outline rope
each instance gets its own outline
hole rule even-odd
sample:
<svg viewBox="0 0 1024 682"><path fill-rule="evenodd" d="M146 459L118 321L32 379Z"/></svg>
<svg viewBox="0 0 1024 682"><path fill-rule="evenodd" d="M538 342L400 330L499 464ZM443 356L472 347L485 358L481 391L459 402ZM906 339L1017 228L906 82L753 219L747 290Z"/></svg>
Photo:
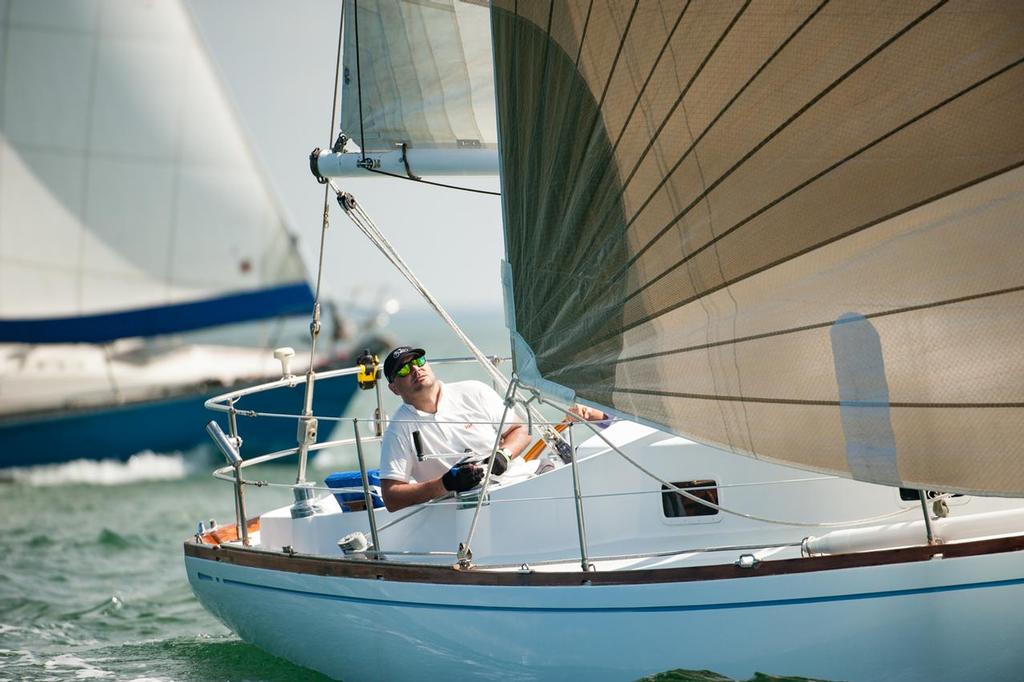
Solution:
<svg viewBox="0 0 1024 682"><path fill-rule="evenodd" d="M492 478L492 468L489 463L485 468L485 475L467 536L465 542L459 549L460 560L471 556L471 545L476 529L481 510ZM512 406L519 379L514 377L508 386L504 398L504 407L494 443L490 455L494 457L500 445L505 421Z"/></svg>
<svg viewBox="0 0 1024 682"><path fill-rule="evenodd" d="M360 147L361 159L365 161L366 159L365 149L366 145L363 118L360 57L359 40L358 9L358 0L353 0L354 31L356 52L356 67L357 97L359 116L360 138ZM344 3L342 11L344 14Z"/></svg>
<svg viewBox="0 0 1024 682"><path fill-rule="evenodd" d="M638 463L609 441L599 429L589 422L579 419L576 415L536 394L539 402L549 405L561 411L570 419L586 424L605 444L638 470L673 491L692 501L724 513L755 521L776 525L818 528L827 528L855 526L887 519L912 511L912 507L872 517L849 521L829 522L810 522L790 521L767 518L726 508L691 494L685 489L680 488L669 482L664 480Z"/></svg>
<svg viewBox="0 0 1024 682"><path fill-rule="evenodd" d="M425 180L418 177L415 178L376 169L364 167L364 169L370 172L379 174L398 179L416 182L443 188L496 196L501 196L501 193L492 191L449 184Z"/></svg>
<svg viewBox="0 0 1024 682"><path fill-rule="evenodd" d="M493 382L504 390L508 389L509 381L463 331L436 298L422 283L397 251L365 212L353 196L340 190L332 179L328 179L329 186L335 190L340 204L352 222L406 279L428 304L448 326L490 376ZM525 416L521 409L525 408L534 422L541 423L547 422L534 407L520 403L515 410L520 417ZM550 427L544 434L545 439L552 437L560 439Z"/></svg>
<svg viewBox="0 0 1024 682"><path fill-rule="evenodd" d="M303 416L311 417L316 373L314 369L315 363L317 340L320 330L320 300L324 263L326 235L329 228L329 213L330 207L328 187L325 184L316 282L313 307L311 312L309 366L306 374L307 378L304 394ZM332 137L336 123L342 47L344 32L344 7L342 6L339 21L339 31L337 44L334 89L330 127L328 139ZM306 455L309 445L305 435L299 445L299 458L297 482L304 482L306 471Z"/></svg>

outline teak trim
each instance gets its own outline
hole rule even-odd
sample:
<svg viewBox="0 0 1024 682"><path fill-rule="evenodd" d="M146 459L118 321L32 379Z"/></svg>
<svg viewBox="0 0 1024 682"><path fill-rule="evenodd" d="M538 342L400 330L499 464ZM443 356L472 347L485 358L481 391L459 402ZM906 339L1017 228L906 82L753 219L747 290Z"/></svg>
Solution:
<svg viewBox="0 0 1024 682"><path fill-rule="evenodd" d="M733 564L674 568L584 572L580 570L555 572L521 571L500 571L388 561L316 556L206 543L189 540L183 545L186 556L253 568L322 576L407 582L504 586L567 586L584 584L603 585L645 584L756 577L928 561L936 557L952 558L1022 551L1024 547L1024 534L1010 537L940 545L932 545L827 556L763 561L750 568L741 568ZM226 526L223 532L206 533L203 539L218 534L221 542L227 542ZM258 520L249 522L250 533L258 526ZM229 530L234 535L234 525Z"/></svg>

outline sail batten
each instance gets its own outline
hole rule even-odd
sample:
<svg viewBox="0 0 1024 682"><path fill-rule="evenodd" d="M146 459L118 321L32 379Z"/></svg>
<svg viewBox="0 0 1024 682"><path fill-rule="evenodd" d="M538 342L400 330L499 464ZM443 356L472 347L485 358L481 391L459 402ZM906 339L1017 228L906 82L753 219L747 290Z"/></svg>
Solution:
<svg viewBox="0 0 1024 682"><path fill-rule="evenodd" d="M577 396L674 432L753 456L880 483L988 494L1024 495L1024 265L1024 229L1024 6L986 1L841 2L527 3L498 0L492 6L507 248L516 335L540 380L565 387Z"/></svg>

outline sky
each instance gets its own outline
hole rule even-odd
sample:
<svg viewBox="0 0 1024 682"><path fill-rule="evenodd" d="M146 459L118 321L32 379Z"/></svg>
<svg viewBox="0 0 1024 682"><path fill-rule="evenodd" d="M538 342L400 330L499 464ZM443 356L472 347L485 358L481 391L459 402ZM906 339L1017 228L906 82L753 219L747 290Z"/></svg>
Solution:
<svg viewBox="0 0 1024 682"><path fill-rule="evenodd" d="M300 250L314 278L321 231L324 191L309 172L308 154L315 147L329 147L335 134L330 131L340 0L297 0L287 3L270 0L191 0L187 1L201 35L274 193L281 199L283 213L300 240ZM408 181L373 176L339 180L340 187L351 192L425 285L450 311L500 311L502 304L499 266L503 251L499 197L424 186ZM383 295L397 298L407 313L427 309L421 297L348 220L331 197L331 222L325 250L324 294L343 299L375 300ZM498 178L430 178L498 191Z"/></svg>

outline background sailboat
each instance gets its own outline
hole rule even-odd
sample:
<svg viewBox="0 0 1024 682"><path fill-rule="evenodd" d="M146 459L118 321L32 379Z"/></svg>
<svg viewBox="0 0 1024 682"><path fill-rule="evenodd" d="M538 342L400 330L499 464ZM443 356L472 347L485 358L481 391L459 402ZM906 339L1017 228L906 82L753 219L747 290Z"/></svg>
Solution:
<svg viewBox="0 0 1024 682"><path fill-rule="evenodd" d="M10 2L0 16L0 103L0 467L79 458L126 457L142 449L181 450L206 441L202 430L194 427L204 399L233 384L280 376L280 366L266 349L188 344L167 336L220 325L310 312L313 296L295 242L183 6L176 2L124 4ZM274 449L294 444L293 423L249 428L254 447ZM355 383L321 393L323 409L340 414ZM297 391L250 407L295 413L300 402ZM301 352L292 371L304 369Z"/></svg>

